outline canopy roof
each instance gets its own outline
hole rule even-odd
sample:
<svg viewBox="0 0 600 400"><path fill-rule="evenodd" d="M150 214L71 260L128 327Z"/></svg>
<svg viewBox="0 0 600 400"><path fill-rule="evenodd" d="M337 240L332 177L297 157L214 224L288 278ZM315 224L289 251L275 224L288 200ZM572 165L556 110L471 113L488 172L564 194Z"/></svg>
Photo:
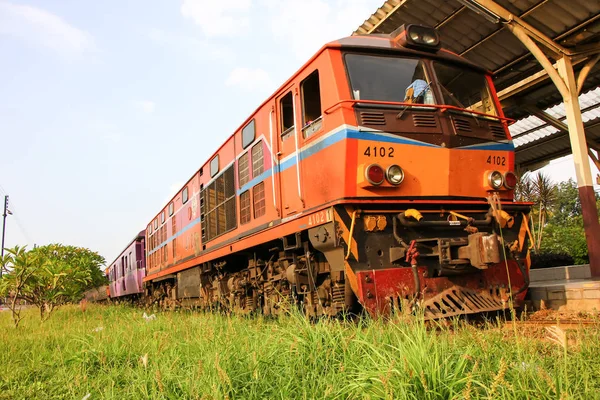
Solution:
<svg viewBox="0 0 600 400"><path fill-rule="evenodd" d="M519 121L511 127L517 149L517 164L526 167L569 154L570 144L567 131L556 128L556 120L551 124L530 115L545 111L562 123L564 112L554 108L562 103L562 97L537 60L502 23L493 23L460 0L388 0L356 30L353 34L389 34L402 24L415 23L436 27L440 33L443 47L460 55L492 72L497 90L502 102L506 116ZM494 0L501 6L565 48L573 50L588 49L600 42L600 0ZM600 147L600 91L595 90L600 84L600 63L597 63L591 70L583 86L580 100L586 126L586 135L590 146ZM590 54L582 52L580 59L575 61L577 71L582 68Z"/></svg>

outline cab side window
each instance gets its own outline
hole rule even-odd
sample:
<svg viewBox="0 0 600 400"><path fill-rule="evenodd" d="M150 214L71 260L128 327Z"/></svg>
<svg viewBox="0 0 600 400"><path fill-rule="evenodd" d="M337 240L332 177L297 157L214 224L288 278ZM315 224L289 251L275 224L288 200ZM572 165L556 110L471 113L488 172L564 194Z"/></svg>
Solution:
<svg viewBox="0 0 600 400"><path fill-rule="evenodd" d="M321 102L319 76L318 70L316 70L307 77L301 84L302 103L303 121L303 133L305 139L321 128L322 124L322 119Z"/></svg>
<svg viewBox="0 0 600 400"><path fill-rule="evenodd" d="M283 139L284 139L293 134L294 130L294 120L293 99L293 95L290 90L280 101L281 128L281 135Z"/></svg>

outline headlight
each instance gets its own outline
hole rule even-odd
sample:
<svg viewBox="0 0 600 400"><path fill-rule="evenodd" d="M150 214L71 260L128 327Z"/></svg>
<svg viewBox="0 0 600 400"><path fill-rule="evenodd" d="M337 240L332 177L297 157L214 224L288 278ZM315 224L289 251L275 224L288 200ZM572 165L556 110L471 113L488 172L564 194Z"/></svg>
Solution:
<svg viewBox="0 0 600 400"><path fill-rule="evenodd" d="M434 35L430 33L425 33L423 36L422 40L425 44L430 45L436 45L437 43L437 37Z"/></svg>
<svg viewBox="0 0 600 400"><path fill-rule="evenodd" d="M513 172L509 171L504 174L504 185L508 190L513 189L516 185L518 180L516 176Z"/></svg>
<svg viewBox="0 0 600 400"><path fill-rule="evenodd" d="M503 174L498 171L493 171L489 174L488 179L489 185L494 189L498 189L502 186L503 182Z"/></svg>
<svg viewBox="0 0 600 400"><path fill-rule="evenodd" d="M410 31L410 37L413 41L417 42L421 42L422 39L418 32L415 31L415 30L411 30L413 31Z"/></svg>
<svg viewBox="0 0 600 400"><path fill-rule="evenodd" d="M401 167L397 165L392 165L390 166L389 166L386 172L386 175L388 182L394 185L398 185L401 184L404 178L404 173Z"/></svg>
<svg viewBox="0 0 600 400"><path fill-rule="evenodd" d="M376 164L372 164L367 167L365 172L366 178L369 183L373 185L379 185L383 183L384 179L384 172L382 168L378 165Z"/></svg>

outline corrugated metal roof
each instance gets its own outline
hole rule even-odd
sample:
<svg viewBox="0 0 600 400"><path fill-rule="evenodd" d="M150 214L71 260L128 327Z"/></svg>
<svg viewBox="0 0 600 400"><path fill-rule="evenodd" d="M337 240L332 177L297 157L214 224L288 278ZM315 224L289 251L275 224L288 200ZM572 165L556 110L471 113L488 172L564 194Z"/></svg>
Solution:
<svg viewBox="0 0 600 400"><path fill-rule="evenodd" d="M570 153L571 149L568 137L564 132L548 124L536 116L530 116L518 121L509 127L516 149L516 163L525 167L543 161L547 161ZM586 128L586 136L588 141L598 141L600 137L600 87L579 96L579 101L582 111L582 119ZM563 102L562 103L543 110L547 114L565 123L566 114Z"/></svg>
<svg viewBox="0 0 600 400"><path fill-rule="evenodd" d="M404 23L418 23L436 27L440 33L444 47L493 72L495 85L499 92L541 71L542 67L513 34L501 24L493 24L455 0L388 0L356 30L353 34L390 33ZM517 162L533 164L537 159L549 159L570 153L570 144L567 135L555 128L547 125L537 117L530 116L523 104L532 105L559 119L564 119L564 109L561 105L562 99L555 86L548 78L522 90L508 93L503 102L505 115L520 121L511 127L517 147ZM578 45L600 42L600 0L494 0L500 5L561 45L568 48ZM580 98L581 109L588 109L583 115L587 128L588 140L600 140L600 108L592 106L600 101L600 90L592 90ZM583 87L584 92L600 86L600 62L591 71ZM575 70L582 68L583 63L578 63Z"/></svg>

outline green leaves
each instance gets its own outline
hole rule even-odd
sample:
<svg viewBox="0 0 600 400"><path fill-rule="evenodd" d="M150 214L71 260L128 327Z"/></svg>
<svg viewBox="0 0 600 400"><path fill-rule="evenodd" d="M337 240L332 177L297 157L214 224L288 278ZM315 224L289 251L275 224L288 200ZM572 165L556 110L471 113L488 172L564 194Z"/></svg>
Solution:
<svg viewBox="0 0 600 400"><path fill-rule="evenodd" d="M88 249L58 244L51 244L27 251L17 246L13 249L7 249L7 254L1 261L3 270L7 272L0 281L0 295L11 297L16 306L19 301L26 301L35 305L40 311L40 315L43 320L48 318L53 310L58 306L79 300L85 290L105 284L106 278L101 269L105 262L104 258L97 253Z"/></svg>
<svg viewBox="0 0 600 400"><path fill-rule="evenodd" d="M515 199L519 201L528 201L534 203L531 220L532 232L536 238L536 252L541 253L548 253L567 254L573 257L576 264L583 264L589 262L587 245L583 226L582 213L577 186L572 179L555 185L546 174L538 173L534 176L526 174L521 178L515 190ZM598 195L596 195L597 201L600 201Z"/></svg>

